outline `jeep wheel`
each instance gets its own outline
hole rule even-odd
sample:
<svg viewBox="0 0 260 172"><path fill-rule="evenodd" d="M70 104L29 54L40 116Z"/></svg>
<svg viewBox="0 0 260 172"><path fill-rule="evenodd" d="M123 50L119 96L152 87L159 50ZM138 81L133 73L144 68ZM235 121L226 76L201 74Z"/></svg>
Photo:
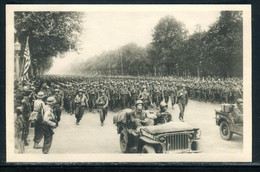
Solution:
<svg viewBox="0 0 260 172"><path fill-rule="evenodd" d="M222 138L222 139L226 140L230 140L231 139L233 134L230 130L230 128L227 122L226 121L222 121L220 125L220 134Z"/></svg>
<svg viewBox="0 0 260 172"><path fill-rule="evenodd" d="M154 147L153 147L149 145L144 145L142 149L142 153L153 153L154 155L155 151Z"/></svg>
<svg viewBox="0 0 260 172"><path fill-rule="evenodd" d="M128 153L130 148L129 145L128 139L128 135L126 131L123 129L122 131L121 129L120 136L120 147L122 152L124 153Z"/></svg>

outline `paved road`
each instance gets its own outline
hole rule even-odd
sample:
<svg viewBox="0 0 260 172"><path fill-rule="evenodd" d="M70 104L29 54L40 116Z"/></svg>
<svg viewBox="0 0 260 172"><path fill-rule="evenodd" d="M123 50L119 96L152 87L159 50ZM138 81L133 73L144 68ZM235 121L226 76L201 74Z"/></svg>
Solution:
<svg viewBox="0 0 260 172"><path fill-rule="evenodd" d="M116 128L113 124L113 116L117 114L109 111L108 116L103 127L100 124L98 113L94 114L87 111L86 110L80 125L75 125L75 117L70 115L65 112L62 113L60 125L55 131L52 147L49 153L54 154L75 154L98 153L110 153L114 154L121 153L119 143L119 136L116 132ZM194 101L190 101L185 112L185 122L201 129L202 133L200 142L200 146L203 152L201 153L242 153L243 149L243 138L239 136L233 135L233 139L229 141L222 140L219 134L219 127L215 123L215 113L214 109L219 109L221 105ZM26 147L26 153L36 154L41 153L41 150L37 150L33 149L33 129L31 129L29 139L30 145ZM176 104L174 110L169 107L169 111L173 114L173 120L178 120L178 116L179 110Z"/></svg>

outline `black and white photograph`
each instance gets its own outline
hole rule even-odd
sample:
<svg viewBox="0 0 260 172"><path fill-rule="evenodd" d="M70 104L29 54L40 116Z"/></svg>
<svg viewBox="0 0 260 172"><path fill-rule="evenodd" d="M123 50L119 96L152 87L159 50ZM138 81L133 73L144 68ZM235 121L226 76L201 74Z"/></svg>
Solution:
<svg viewBox="0 0 260 172"><path fill-rule="evenodd" d="M252 162L252 141L251 42L251 5L63 5L6 5L6 148L7 162Z"/></svg>

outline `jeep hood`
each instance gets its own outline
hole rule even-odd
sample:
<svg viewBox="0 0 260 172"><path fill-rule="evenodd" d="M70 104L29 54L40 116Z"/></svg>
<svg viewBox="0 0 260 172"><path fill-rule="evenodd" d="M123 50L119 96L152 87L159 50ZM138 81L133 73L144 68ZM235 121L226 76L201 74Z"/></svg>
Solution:
<svg viewBox="0 0 260 172"><path fill-rule="evenodd" d="M149 126L145 127L145 130L152 134L159 134L171 132L188 131L195 129L186 123L179 121L171 121L173 122L169 122L164 124L152 126Z"/></svg>

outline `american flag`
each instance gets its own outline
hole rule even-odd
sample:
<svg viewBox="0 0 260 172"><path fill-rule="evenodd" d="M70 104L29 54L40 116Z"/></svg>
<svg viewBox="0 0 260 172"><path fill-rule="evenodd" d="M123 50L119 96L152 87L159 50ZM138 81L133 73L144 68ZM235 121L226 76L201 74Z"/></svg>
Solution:
<svg viewBox="0 0 260 172"><path fill-rule="evenodd" d="M22 81L25 81L29 79L29 73L28 75L29 69L31 64L30 53L29 47L28 40L29 37L27 37L26 47L25 48L24 55L25 61L23 71L21 78Z"/></svg>

